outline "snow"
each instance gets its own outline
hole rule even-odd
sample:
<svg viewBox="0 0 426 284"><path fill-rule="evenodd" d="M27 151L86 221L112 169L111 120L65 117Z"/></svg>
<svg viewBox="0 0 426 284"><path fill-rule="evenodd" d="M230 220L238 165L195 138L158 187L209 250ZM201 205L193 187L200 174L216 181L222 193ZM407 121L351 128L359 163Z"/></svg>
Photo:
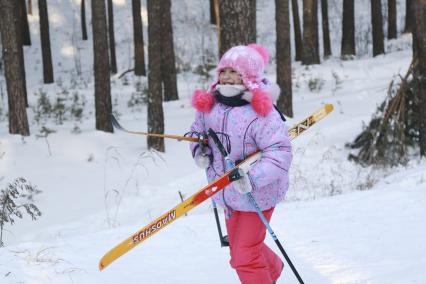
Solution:
<svg viewBox="0 0 426 284"><path fill-rule="evenodd" d="M98 260L111 248L154 219L180 202L179 191L186 198L206 184L205 174L194 165L186 142L166 140L166 153L148 152L145 137L118 132L111 134L94 130L94 120L91 40L83 43L79 37L79 1L58 0L49 4L53 58L55 63L55 84L42 86L37 9L35 4L30 19L33 46L25 47L28 87L31 137L9 136L6 115L7 99L0 96L0 190L16 177L23 176L43 192L34 199L44 216L33 222L27 217L6 228L4 241L6 246L0 249L0 283L239 283L236 273L229 267L229 249L220 247L210 201L204 203L117 260L102 272L98 271ZM342 61L335 56L316 66L306 67L294 62L293 81L294 117L286 123L292 125L326 103L333 103L335 108L330 115L294 141L294 160L291 170L291 184L287 199L276 207L271 225L295 266L306 283L354 284L359 283L426 283L426 245L424 241L426 224L426 160L414 155L408 165L390 169L363 168L347 160L350 151L344 146L359 134L385 96L391 80L406 72L411 60L411 38L405 34L398 39L387 42L387 54L372 59L366 51L355 60ZM172 3L175 26L175 43L179 59L193 68L200 64L202 46L208 54L215 54L214 29L206 25L208 4L201 6L187 0ZM146 131L146 109L144 105L128 106L128 101L138 99L147 82L129 75L122 79L112 76L113 108L123 126L132 130ZM189 71L178 75L180 101L164 103L166 134L185 134L194 116L189 99L192 90L206 85L208 81ZM118 65L121 73L132 65L131 42L130 0L114 0ZM35 123L37 100L45 92L53 104L58 96L66 99L66 105L70 106L73 93L84 100L83 119L76 120L67 112L63 124L54 123L55 118L42 118L39 124ZM274 45L274 29L272 0L258 6L259 42L267 45L273 55ZM333 53L337 53L340 22L334 18L333 23ZM287 264L279 283L298 283ZM362 8L357 19L369 19L369 6L360 0ZM330 1L330 16L339 15L338 1ZM40 137L42 125L57 131L44 138ZM270 247L281 254L268 234L266 240ZM143 0L144 34L146 40L146 6ZM271 80L276 79L272 63L267 74ZM1 75L0 84L4 94L5 82ZM86 2L87 15L90 19L90 5ZM191 26L197 31L186 36ZM72 132L76 125L79 133ZM367 23L359 21L361 28Z"/></svg>

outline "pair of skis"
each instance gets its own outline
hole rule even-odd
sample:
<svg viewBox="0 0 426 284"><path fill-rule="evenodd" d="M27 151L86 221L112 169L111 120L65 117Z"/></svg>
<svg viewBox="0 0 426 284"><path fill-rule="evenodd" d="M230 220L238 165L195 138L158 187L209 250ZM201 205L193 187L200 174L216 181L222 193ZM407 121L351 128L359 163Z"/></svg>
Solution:
<svg viewBox="0 0 426 284"><path fill-rule="evenodd" d="M239 178L238 169L242 169L244 172L248 172L255 162L261 158L261 152L259 151L249 156L234 168L230 170L214 181L201 189L185 200L170 210L166 212L113 248L102 257L99 263L99 268L101 271L121 256L175 221L180 217L194 208L223 189L231 183ZM327 116L333 109L333 105L326 104L312 114L289 129L289 134L291 141L320 120ZM171 135L153 134L141 132L129 131L122 127L114 117L113 122L115 127L128 133L142 135L162 137L188 141L199 142L199 138L194 138L182 136Z"/></svg>

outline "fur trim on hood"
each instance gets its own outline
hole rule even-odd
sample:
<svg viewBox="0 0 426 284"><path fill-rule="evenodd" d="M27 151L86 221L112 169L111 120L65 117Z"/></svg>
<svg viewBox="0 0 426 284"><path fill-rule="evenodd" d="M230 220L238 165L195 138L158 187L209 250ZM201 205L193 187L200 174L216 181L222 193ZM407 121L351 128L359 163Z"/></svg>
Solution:
<svg viewBox="0 0 426 284"><path fill-rule="evenodd" d="M262 116L266 116L271 112L273 108L273 104L278 98L280 94L280 89L278 85L274 83L265 81L259 88L256 88L251 91L246 91L242 97L246 101L250 102L255 112ZM212 94L214 90L209 91L203 90L196 90L193 94L191 102L193 107L198 111L203 112L209 112L215 103L215 99Z"/></svg>

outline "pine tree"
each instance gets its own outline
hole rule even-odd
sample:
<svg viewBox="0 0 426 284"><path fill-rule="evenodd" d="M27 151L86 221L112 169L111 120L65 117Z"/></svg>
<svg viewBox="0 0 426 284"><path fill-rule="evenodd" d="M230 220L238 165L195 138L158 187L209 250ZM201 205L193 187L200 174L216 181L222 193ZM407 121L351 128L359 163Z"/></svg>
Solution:
<svg viewBox="0 0 426 284"><path fill-rule="evenodd" d="M134 56L135 66L134 71L135 75L140 76L146 76L144 53L143 29L142 27L141 6L141 0L132 0L132 4L133 26L134 50Z"/></svg>
<svg viewBox="0 0 426 284"><path fill-rule="evenodd" d="M7 88L8 99L9 129L9 134L19 134L25 136L30 135L28 120L26 110L26 91L25 76L23 62L23 53L18 26L15 21L18 9L16 0L2 0L0 3L0 19L2 43L2 47L4 66L4 70Z"/></svg>
<svg viewBox="0 0 426 284"><path fill-rule="evenodd" d="M388 0L388 31L387 38L389 39L393 39L397 38L397 13L396 0Z"/></svg>
<svg viewBox="0 0 426 284"><path fill-rule="evenodd" d="M230 48L237 45L245 45L256 42L256 36L255 29L256 31L255 17L256 11L251 11L255 6L253 4L253 0L222 0L220 3L220 37L219 56L221 56Z"/></svg>
<svg viewBox="0 0 426 284"><path fill-rule="evenodd" d="M293 25L294 29L295 45L295 59L296 61L300 61L302 60L303 50L303 44L302 37L300 20L299 13L298 0L292 0L292 5Z"/></svg>
<svg viewBox="0 0 426 284"><path fill-rule="evenodd" d="M320 63L319 51L318 28L318 15L317 17L318 9L318 4L317 0L304 0L303 3L303 51L302 64L308 65Z"/></svg>
<svg viewBox="0 0 426 284"><path fill-rule="evenodd" d="M19 11L19 15L18 20L20 22L22 38L22 44L28 46L32 45L31 44L31 40L29 28L27 13L26 5L25 0L18 0Z"/></svg>
<svg viewBox="0 0 426 284"><path fill-rule="evenodd" d="M86 17L85 0L81 0L81 4L80 6L81 10L80 11L81 19L82 37L83 40L87 40L88 39L87 32Z"/></svg>
<svg viewBox="0 0 426 284"><path fill-rule="evenodd" d="M415 45L415 51L413 54L415 64L414 72L414 77L417 82L416 91L416 101L418 104L418 108L419 112L417 116L419 120L419 137L420 151L421 155L426 157L426 115L423 113L426 108L426 0L416 0L414 3L413 38L413 48Z"/></svg>
<svg viewBox="0 0 426 284"><path fill-rule="evenodd" d="M413 12L412 7L413 6L412 4L414 0L406 0L406 7L405 24L404 33L411 33L412 31L412 21L413 15L412 17Z"/></svg>
<svg viewBox="0 0 426 284"><path fill-rule="evenodd" d="M331 48L330 37L329 26L328 7L328 1L326 0L321 0L322 22L323 35L324 53L324 57L328 57L332 55Z"/></svg>
<svg viewBox="0 0 426 284"><path fill-rule="evenodd" d="M290 32L289 9L289 0L275 0L276 10L276 54L277 76L277 83L281 90L281 94L277 104L278 108L285 114L290 117L293 117L292 96L292 87L291 55Z"/></svg>
<svg viewBox="0 0 426 284"><path fill-rule="evenodd" d="M161 64L162 57L161 52L162 39L161 35L162 25L161 5L160 1L154 0L147 0L148 12L148 55L149 59L148 62L148 132L153 133L164 133L164 117L162 103L162 87ZM165 152L164 138L150 137L147 138L148 147L161 152Z"/></svg>
<svg viewBox="0 0 426 284"><path fill-rule="evenodd" d="M378 56L376 55L384 54L384 46L383 23L383 19L381 7L382 7L381 0L371 0L371 17L372 25L373 47L373 56Z"/></svg>
<svg viewBox="0 0 426 284"><path fill-rule="evenodd" d="M343 0L343 13L342 30L342 34L341 55L342 57L354 55L356 54L355 49L355 30L354 7L354 0Z"/></svg>
<svg viewBox="0 0 426 284"><path fill-rule="evenodd" d="M110 67L109 63L107 25L105 0L92 0L92 23L93 43L94 65L95 91L95 105L96 129L108 132L113 132L113 130L110 115L112 111L110 77Z"/></svg>
<svg viewBox="0 0 426 284"><path fill-rule="evenodd" d="M111 73L116 75L117 71L117 64L115 46L115 42L114 23L114 19L113 4L112 0L108 0L107 2L108 8L108 29L109 41L110 61Z"/></svg>
<svg viewBox="0 0 426 284"><path fill-rule="evenodd" d="M42 52L43 70L43 79L45 84L49 84L54 82L53 68L51 51L50 40L49 30L48 9L46 0L38 0L39 8L40 27L41 45Z"/></svg>
<svg viewBox="0 0 426 284"><path fill-rule="evenodd" d="M171 12L171 0L160 0L162 19L161 34L162 38L161 57L162 57L161 64L161 71L162 79L164 87L164 101L178 100L177 79L177 75L175 63L175 56L173 38L173 34Z"/></svg>

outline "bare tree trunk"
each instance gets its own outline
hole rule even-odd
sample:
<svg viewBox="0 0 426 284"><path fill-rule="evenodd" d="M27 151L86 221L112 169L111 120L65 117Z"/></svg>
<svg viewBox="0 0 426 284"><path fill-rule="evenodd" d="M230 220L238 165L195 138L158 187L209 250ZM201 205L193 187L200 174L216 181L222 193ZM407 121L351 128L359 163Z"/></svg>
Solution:
<svg viewBox="0 0 426 284"><path fill-rule="evenodd" d="M371 0L371 11L372 25L373 47L373 56L378 56L376 55L384 54L384 45L383 24L383 20L381 6L382 8L381 1L382 0Z"/></svg>
<svg viewBox="0 0 426 284"><path fill-rule="evenodd" d="M329 26L328 7L328 1L326 0L321 0L322 21L323 36L324 52L324 57L328 57L332 55L331 48L330 37Z"/></svg>
<svg viewBox="0 0 426 284"><path fill-rule="evenodd" d="M96 125L96 129L108 132L113 132L113 130L110 115L112 111L110 79L110 72L108 48L108 35L105 0L91 0L92 8L92 25L93 41L94 63L95 93L95 105Z"/></svg>
<svg viewBox="0 0 426 284"><path fill-rule="evenodd" d="M30 46L31 44L31 40L29 28L27 13L26 5L25 0L18 0L19 11L19 15L18 19L20 23L22 39L21 40L22 44L26 46Z"/></svg>
<svg viewBox="0 0 426 284"><path fill-rule="evenodd" d="M216 4L214 3L218 1L215 0L209 0L210 6L210 24L215 25L217 24L217 18L215 6Z"/></svg>
<svg viewBox="0 0 426 284"><path fill-rule="evenodd" d="M387 35L388 39L393 39L397 38L397 15L396 0L388 0L388 33Z"/></svg>
<svg viewBox="0 0 426 284"><path fill-rule="evenodd" d="M162 25L161 30L162 38L161 57L162 55L161 68L162 80L164 87L164 101L178 100L177 80L177 76L175 62L175 56L173 38L173 34L171 14L171 0L162 0L160 4L161 6L162 21Z"/></svg>
<svg viewBox="0 0 426 284"><path fill-rule="evenodd" d="M16 10L14 15L15 19L14 24L16 25L16 29L18 37L17 39L20 46L24 46L25 37L27 37L23 34L25 34L24 30L26 29L23 22L25 22L21 19L23 12L26 18L26 15L27 17L25 10L24 11L22 4L23 4L20 0L18 0L14 6ZM24 94L25 106L28 107L28 98L26 85L26 75L25 68L24 51L22 47L20 50L19 48L19 58L20 62L19 66L21 66L21 70L24 88ZM28 38L29 36L29 30L27 25L28 33Z"/></svg>
<svg viewBox="0 0 426 284"><path fill-rule="evenodd" d="M277 76L277 84L280 86L281 94L277 104L278 108L286 115L293 118L292 95L292 84L291 55L290 32L289 9L289 0L275 0L276 10L276 54Z"/></svg>
<svg viewBox="0 0 426 284"><path fill-rule="evenodd" d="M110 61L111 74L116 74L117 72L117 66L116 55L115 44L114 23L114 19L113 4L112 0L108 0L107 2L108 6L108 27L109 41Z"/></svg>
<svg viewBox="0 0 426 284"><path fill-rule="evenodd" d="M143 30L142 26L141 7L141 0L132 0L133 27L134 45L135 69L135 75L140 76L146 76L144 53Z"/></svg>
<svg viewBox="0 0 426 284"><path fill-rule="evenodd" d="M38 0L39 7L40 29L42 55L43 67L43 77L45 85L54 82L52 59L50 41L49 31L48 10L47 4L46 0Z"/></svg>
<svg viewBox="0 0 426 284"><path fill-rule="evenodd" d="M33 15L32 10L32 0L28 0L28 7L27 11L29 15Z"/></svg>
<svg viewBox="0 0 426 284"><path fill-rule="evenodd" d="M355 30L354 7L354 0L343 0L343 11L342 32L342 36L341 55L342 57L354 55L356 54L355 47Z"/></svg>
<svg viewBox="0 0 426 284"><path fill-rule="evenodd" d="M256 41L255 27L253 16L257 12L249 10L254 6L251 0L222 0L220 3L220 37L219 58L230 48L237 45L246 45Z"/></svg>
<svg viewBox="0 0 426 284"><path fill-rule="evenodd" d="M157 0L147 0L148 12L148 58L148 108L148 132L153 133L164 133L164 118L162 102L161 65L162 57L161 53L162 39L161 34L162 26L161 3ZM147 138L148 148L152 148L163 153L165 151L164 138L152 137L150 136Z"/></svg>
<svg viewBox="0 0 426 284"><path fill-rule="evenodd" d="M81 0L81 22L82 34L82 38L83 40L87 40L88 39L87 30L86 18L85 5L85 0Z"/></svg>
<svg viewBox="0 0 426 284"><path fill-rule="evenodd" d="M22 46L19 39L21 35L19 32L18 25L16 22L18 9L16 0L2 0L0 3L0 19L2 43L2 48L3 56L8 97L9 133L12 134L19 134L25 136L30 135L28 120L26 110L26 86L22 70L24 70L23 63L23 55Z"/></svg>
<svg viewBox="0 0 426 284"><path fill-rule="evenodd" d="M296 61L300 61L302 60L303 50L303 45L301 29L299 13L298 0L292 0L292 8L293 22L295 41L295 59Z"/></svg>
<svg viewBox="0 0 426 284"><path fill-rule="evenodd" d="M318 10L318 5L317 0L304 0L303 3L304 16L303 17L303 51L302 64L308 65L320 63L319 51L318 30L318 18L317 14Z"/></svg>
<svg viewBox="0 0 426 284"><path fill-rule="evenodd" d="M218 50L220 50L221 44L221 38L220 25L221 27L220 18L220 3L219 5L220 0L213 0L214 7L216 19L216 28L217 34L218 46Z"/></svg>
<svg viewBox="0 0 426 284"><path fill-rule="evenodd" d="M426 116L423 111L426 110L426 0L417 0L413 2L414 5L413 36L416 47L415 59L417 63L414 69L414 75L418 83L416 95L419 106L417 107L421 112L416 116L419 117L420 139L420 152L421 156L426 156Z"/></svg>
<svg viewBox="0 0 426 284"><path fill-rule="evenodd" d="M248 33L252 36L252 42L250 43L255 43L257 38L257 24L256 15L257 17L256 8L256 0L249 0L250 9L249 7L250 14L249 18L250 22L249 29Z"/></svg>
<svg viewBox="0 0 426 284"><path fill-rule="evenodd" d="M415 0L406 0L406 7L405 24L404 33L411 33L412 31L412 20L413 14L412 5L413 7L412 2Z"/></svg>

